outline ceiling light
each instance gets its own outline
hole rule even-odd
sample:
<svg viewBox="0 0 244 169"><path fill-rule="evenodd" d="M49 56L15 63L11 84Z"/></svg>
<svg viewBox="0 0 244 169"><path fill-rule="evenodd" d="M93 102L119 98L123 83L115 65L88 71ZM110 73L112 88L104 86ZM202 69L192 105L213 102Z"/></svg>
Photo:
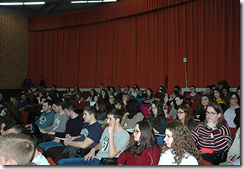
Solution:
<svg viewBox="0 0 244 169"><path fill-rule="evenodd" d="M24 5L38 5L45 4L45 2L24 2Z"/></svg>
<svg viewBox="0 0 244 169"><path fill-rule="evenodd" d="M87 3L87 1L71 1L71 3Z"/></svg>
<svg viewBox="0 0 244 169"><path fill-rule="evenodd" d="M23 5L23 3L21 2L13 2L9 3L0 3L0 5Z"/></svg>
<svg viewBox="0 0 244 169"><path fill-rule="evenodd" d="M98 3L103 1L101 0L99 1L88 1L88 3Z"/></svg>
<svg viewBox="0 0 244 169"><path fill-rule="evenodd" d="M103 0L103 2L116 2L118 0Z"/></svg>

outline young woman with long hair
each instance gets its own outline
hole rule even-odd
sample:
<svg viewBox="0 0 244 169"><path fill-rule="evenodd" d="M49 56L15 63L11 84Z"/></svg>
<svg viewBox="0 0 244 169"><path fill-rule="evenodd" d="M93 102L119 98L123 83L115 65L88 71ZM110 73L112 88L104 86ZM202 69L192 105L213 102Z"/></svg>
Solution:
<svg viewBox="0 0 244 169"><path fill-rule="evenodd" d="M165 137L164 139L165 143L162 148L162 151L160 159L158 165L201 165L202 163L202 159L200 154L197 149L195 144L191 137L191 134L187 126L185 125L180 121L172 121L166 126Z"/></svg>
<svg viewBox="0 0 244 169"><path fill-rule="evenodd" d="M124 105L122 101L123 100L117 99L115 101L115 108L120 109L122 111L122 115L124 115L126 112L125 107L124 109Z"/></svg>
<svg viewBox="0 0 244 169"><path fill-rule="evenodd" d="M86 100L86 101L95 102L97 102L98 98L97 93L95 89L93 89L90 91L90 95Z"/></svg>
<svg viewBox="0 0 244 169"><path fill-rule="evenodd" d="M103 89L102 88L99 99L102 99L106 105L107 102L109 102L109 98L107 90Z"/></svg>
<svg viewBox="0 0 244 169"><path fill-rule="evenodd" d="M202 158L205 160L209 162L214 165L215 163L215 153L219 151L227 151L230 147L233 141L232 137L232 133L224 117L222 108L218 103L214 102L210 103L209 102L206 113L206 117L204 121L198 124L198 126L194 128L191 132L192 136L192 138L196 144L196 145L200 152L201 150Z"/></svg>
<svg viewBox="0 0 244 169"><path fill-rule="evenodd" d="M149 121L153 128L154 132L154 133L159 134L164 134L165 132L165 127L167 124L167 120L165 119L165 115L162 104L160 101L156 100L154 100L151 105L152 105L151 108L152 108L150 113L149 120Z"/></svg>
<svg viewBox="0 0 244 169"><path fill-rule="evenodd" d="M147 88L145 96L143 100L143 102L147 104L151 104L154 99L154 97L153 92L151 88Z"/></svg>
<svg viewBox="0 0 244 169"><path fill-rule="evenodd" d="M172 107L170 113L168 115L169 118L172 114L173 118L176 118L177 114L178 107L181 105L185 105L189 106L190 105L186 104L184 96L180 94L179 94L175 96L175 103Z"/></svg>
<svg viewBox="0 0 244 169"><path fill-rule="evenodd" d="M131 99L133 100L129 100L127 106L127 111L122 118L121 124L124 129L134 128L135 124L139 121L143 120L144 118L144 116L142 112L141 113L140 105L137 100Z"/></svg>
<svg viewBox="0 0 244 169"><path fill-rule="evenodd" d="M123 93L126 94L131 94L130 88L129 85L126 85L124 90Z"/></svg>
<svg viewBox="0 0 244 169"><path fill-rule="evenodd" d="M205 120L206 114L206 110L209 103L212 102L211 96L206 94L204 95L202 95L200 99L200 102L198 106L194 115L195 120L196 119L199 119L201 123L202 122Z"/></svg>
<svg viewBox="0 0 244 169"><path fill-rule="evenodd" d="M186 105L181 105L178 107L177 114L177 118L176 116L175 120L178 120L182 122L187 126L190 131L195 127L195 123L193 114L192 113L190 108Z"/></svg>
<svg viewBox="0 0 244 169"><path fill-rule="evenodd" d="M133 140L129 143L125 151L121 153L117 161L118 166L119 165L157 165L160 157L160 148L158 144L154 134L153 129L149 123L150 122L144 121L140 121L136 123L135 127L134 136Z"/></svg>
<svg viewBox="0 0 244 169"><path fill-rule="evenodd" d="M99 120L103 120L104 121L107 117L107 112L105 104L103 100L102 99L98 99L98 100L95 105L95 107L97 111L97 115L96 119Z"/></svg>

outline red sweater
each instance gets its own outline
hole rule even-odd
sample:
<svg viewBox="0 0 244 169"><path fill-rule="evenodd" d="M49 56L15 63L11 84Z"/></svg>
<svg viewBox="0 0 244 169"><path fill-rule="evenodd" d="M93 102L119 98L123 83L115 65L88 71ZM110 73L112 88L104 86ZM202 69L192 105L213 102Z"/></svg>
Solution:
<svg viewBox="0 0 244 169"><path fill-rule="evenodd" d="M232 144L233 141L231 132L230 128L226 125L223 125L218 129L211 131L211 129L207 128L203 128L203 123L200 123L198 126L191 131L192 137L195 142L197 147L209 148L214 150L215 151L225 151L229 149Z"/></svg>
<svg viewBox="0 0 244 169"><path fill-rule="evenodd" d="M117 164L120 165L153 165L158 165L158 164L160 157L160 151L156 146L152 147L151 147L143 151L141 155L137 158L134 157L132 153L125 152L121 153L117 161Z"/></svg>

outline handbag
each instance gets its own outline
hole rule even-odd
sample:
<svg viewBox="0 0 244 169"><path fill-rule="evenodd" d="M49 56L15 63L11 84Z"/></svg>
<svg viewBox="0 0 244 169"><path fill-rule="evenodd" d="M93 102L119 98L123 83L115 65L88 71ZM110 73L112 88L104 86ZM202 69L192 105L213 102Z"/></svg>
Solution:
<svg viewBox="0 0 244 169"><path fill-rule="evenodd" d="M100 160L100 164L98 165L117 165L117 162L118 158L103 158Z"/></svg>
<svg viewBox="0 0 244 169"><path fill-rule="evenodd" d="M227 151L217 151L219 152L215 152L215 165L219 165L219 163L225 162L227 157Z"/></svg>

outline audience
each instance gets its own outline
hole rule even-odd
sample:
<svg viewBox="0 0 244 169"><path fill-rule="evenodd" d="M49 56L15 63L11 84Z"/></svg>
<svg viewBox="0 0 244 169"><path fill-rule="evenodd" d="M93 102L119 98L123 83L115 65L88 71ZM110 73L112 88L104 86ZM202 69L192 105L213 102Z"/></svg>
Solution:
<svg viewBox="0 0 244 169"><path fill-rule="evenodd" d="M240 113L239 98L238 94L234 92L229 92L225 98L225 104L226 110L224 112L224 117L227 122L228 126L231 128L239 128L240 126Z"/></svg>
<svg viewBox="0 0 244 169"><path fill-rule="evenodd" d="M126 112L126 111L123 105L123 103L120 99L116 99L115 102L115 108L120 109L122 112L122 117Z"/></svg>
<svg viewBox="0 0 244 169"><path fill-rule="evenodd" d="M212 102L211 97L208 95L202 95L200 99L200 102L198 106L194 115L195 120L196 119L199 119L201 123L202 122L205 120L206 114L207 105L211 102Z"/></svg>
<svg viewBox="0 0 244 169"><path fill-rule="evenodd" d="M159 88L159 92L163 94L164 98L164 103L168 103L167 102L169 98L168 93L167 95L166 90L164 86L160 86Z"/></svg>
<svg viewBox="0 0 244 169"><path fill-rule="evenodd" d="M86 101L95 102L97 102L98 98L97 93L95 90L96 89L92 89L90 92L90 96L86 99Z"/></svg>
<svg viewBox="0 0 244 169"><path fill-rule="evenodd" d="M153 130L149 122L145 121L136 122L133 140L130 142L124 152L121 153L117 161L118 166L119 165L157 165L159 161L160 155L160 148L155 137Z"/></svg>
<svg viewBox="0 0 244 169"><path fill-rule="evenodd" d="M3 106L5 103L5 99L3 98L3 94L4 93L0 92L0 107L4 107Z"/></svg>
<svg viewBox="0 0 244 169"><path fill-rule="evenodd" d="M52 85L52 89L50 91L50 96L55 99L56 99L56 95L58 91L56 88L56 85Z"/></svg>
<svg viewBox="0 0 244 169"><path fill-rule="evenodd" d="M32 140L26 135L22 133L13 133L9 134L0 136L0 156L1 160L0 161L0 165L25 165L31 161L34 154L34 145Z"/></svg>
<svg viewBox="0 0 244 169"><path fill-rule="evenodd" d="M33 90L29 89L28 90L26 98L29 103L33 104L34 102L35 96L32 91Z"/></svg>
<svg viewBox="0 0 244 169"><path fill-rule="evenodd" d="M83 116L85 123L80 133L75 136L72 136L69 134L66 135L66 139L64 143L65 146L54 147L50 148L46 151L47 156L49 156L53 158L59 165L67 165L65 164L70 162L68 161L73 160L69 158L75 158L75 155L78 149L83 148L81 149L89 150L98 144L100 139L103 132L101 126L97 121L95 108L90 106L84 107L84 111Z"/></svg>
<svg viewBox="0 0 244 169"><path fill-rule="evenodd" d="M36 97L38 104L44 105L43 104L46 99L43 97L43 93L41 92L39 92L37 99Z"/></svg>
<svg viewBox="0 0 244 169"><path fill-rule="evenodd" d="M144 118L144 116L142 112L141 113L140 105L137 100L132 100L134 99L130 100L129 99L127 107L127 111L123 116L121 123L121 125L122 125L124 129L134 128L135 124L139 121L143 120Z"/></svg>
<svg viewBox="0 0 244 169"><path fill-rule="evenodd" d="M103 100L104 99L100 99L96 102L95 106L96 110L96 119L99 120L104 121L107 117L107 111L106 106Z"/></svg>
<svg viewBox="0 0 244 169"><path fill-rule="evenodd" d="M181 105L178 107L177 114L177 118L176 116L175 120L179 120L180 121L188 127L189 131L193 131L192 130L195 126L194 116L193 115L190 108L186 105Z"/></svg>
<svg viewBox="0 0 244 169"><path fill-rule="evenodd" d="M99 165L100 163L101 158L108 158L119 157L119 156L126 148L129 142L129 135L122 127L120 123L120 121L122 117L122 112L118 109L112 109L108 111L107 118L108 127L105 129L101 137L100 141L96 146L92 148L88 154L83 158L73 158L67 159L66 163L62 163L58 162L59 165ZM96 150L97 151L99 152L95 155ZM66 160L65 158L64 161Z"/></svg>
<svg viewBox="0 0 244 169"><path fill-rule="evenodd" d="M47 149L51 147L58 146L62 145L61 140L58 138L65 138L66 135L69 134L72 136L77 136L80 132L83 126L83 122L76 112L75 113L76 108L74 104L72 103L67 103L64 107L65 115L69 118L67 122L66 123L65 131L64 132L52 131L47 132L47 134L51 135L56 136L52 141L44 142L45 143L40 143L39 145L42 149L46 151ZM61 125L63 125L62 123Z"/></svg>
<svg viewBox="0 0 244 169"><path fill-rule="evenodd" d="M165 136L165 140L164 138L165 143L162 148L162 152L158 165L201 165L202 161L201 155L199 153L194 142L191 137L191 134L187 126L185 126L182 122L178 121L171 121L166 127Z"/></svg>
<svg viewBox="0 0 244 169"><path fill-rule="evenodd" d="M194 100L199 100L201 96L197 93L196 92L195 86L193 84L190 88L190 93L187 94L185 98L189 98L191 100L191 104Z"/></svg>
<svg viewBox="0 0 244 169"><path fill-rule="evenodd" d="M234 165L240 165L240 152L241 154L240 149L241 151L240 143L241 145L240 138L241 140L240 136L241 138L240 133L240 129L239 127L236 133L235 138L235 139L227 154L226 164L229 165L233 165L232 163L236 162L237 164ZM237 162L238 159L238 164Z"/></svg>
<svg viewBox="0 0 244 169"><path fill-rule="evenodd" d="M201 153L203 159L209 162L213 165L215 164L215 154L220 151L227 151L230 147L233 141L232 137L232 133L225 119L224 118L222 107L217 103L215 102L211 102L213 103L209 103L207 108L206 115L204 122L202 122L195 128L191 131L192 137L192 138L196 144L196 145Z"/></svg>

